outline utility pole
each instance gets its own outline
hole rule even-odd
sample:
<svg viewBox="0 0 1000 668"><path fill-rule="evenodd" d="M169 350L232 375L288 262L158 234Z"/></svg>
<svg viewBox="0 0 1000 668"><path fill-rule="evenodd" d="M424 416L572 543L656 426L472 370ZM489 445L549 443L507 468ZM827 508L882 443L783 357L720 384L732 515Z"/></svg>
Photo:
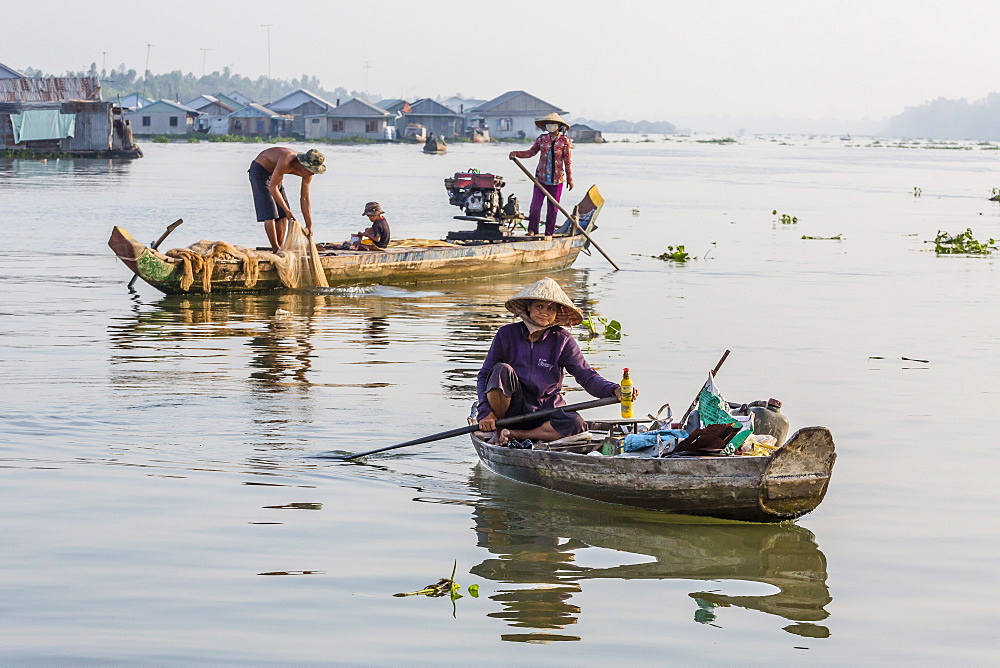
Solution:
<svg viewBox="0 0 1000 668"><path fill-rule="evenodd" d="M205 73L206 65L205 67L207 52L215 49L210 48L200 47L203 52L203 68L202 77L206 76L205 75Z"/></svg>
<svg viewBox="0 0 1000 668"><path fill-rule="evenodd" d="M153 44L147 43L147 54L143 86L142 93L142 97L145 98L146 88L146 84L148 80L149 72L149 64L150 52Z"/></svg>
<svg viewBox="0 0 1000 668"><path fill-rule="evenodd" d="M102 77L106 71L106 57L107 53L106 51L102 51L102 68L101 73L102 71Z"/></svg>
<svg viewBox="0 0 1000 668"><path fill-rule="evenodd" d="M272 103L271 84L271 60L270 37L270 28L274 24L261 24L261 27L266 28L267 32L267 45L268 67L268 104Z"/></svg>
<svg viewBox="0 0 1000 668"><path fill-rule="evenodd" d="M365 71L365 94L369 93L369 88L368 90L369 82L369 71L372 67L367 60L362 67Z"/></svg>

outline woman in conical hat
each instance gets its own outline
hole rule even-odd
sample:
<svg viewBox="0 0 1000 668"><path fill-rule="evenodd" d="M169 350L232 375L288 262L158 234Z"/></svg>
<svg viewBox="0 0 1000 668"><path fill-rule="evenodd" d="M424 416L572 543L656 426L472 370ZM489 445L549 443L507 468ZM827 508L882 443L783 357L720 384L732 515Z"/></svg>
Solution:
<svg viewBox="0 0 1000 668"><path fill-rule="evenodd" d="M621 389L619 385L602 377L584 360L577 343L567 329L582 322L583 314L554 280L546 277L523 289L505 303L505 307L520 318L519 322L502 326L496 334L477 379L478 406L477 417L481 431L496 431L496 420L507 416L520 415L567 405L561 393L564 374L567 370L589 394L598 398L615 396L621 399ZM494 440L498 443L505 443L511 438L551 441L586 431L586 423L577 413L560 411L550 417L521 423L518 429L503 429Z"/></svg>
<svg viewBox="0 0 1000 668"><path fill-rule="evenodd" d="M572 171L572 141L564 134L570 127L555 111L535 121L535 125L546 132L539 136L530 148L524 151L511 151L509 158L530 158L539 153L539 162L535 172L536 178L556 201L560 201L564 182L571 191L574 186ZM543 191L536 185L534 189L529 214L528 234L534 235L538 234L542 202L547 201L545 225L545 235L550 238L554 233L556 221L556 206L547 199Z"/></svg>

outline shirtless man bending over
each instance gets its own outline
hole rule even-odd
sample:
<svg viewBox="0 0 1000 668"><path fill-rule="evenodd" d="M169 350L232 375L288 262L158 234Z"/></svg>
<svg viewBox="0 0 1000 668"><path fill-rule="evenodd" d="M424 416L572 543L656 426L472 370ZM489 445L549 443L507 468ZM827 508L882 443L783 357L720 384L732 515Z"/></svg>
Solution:
<svg viewBox="0 0 1000 668"><path fill-rule="evenodd" d="M288 219L294 220L283 184L283 176L290 174L301 178L300 197L300 207L306 227L307 236L312 237L313 229L310 196L310 183L314 174L323 174L326 170L324 154L315 149L300 153L285 147L270 147L261 152L253 161L248 171L258 221L263 222L268 239L274 252L278 251L284 240Z"/></svg>

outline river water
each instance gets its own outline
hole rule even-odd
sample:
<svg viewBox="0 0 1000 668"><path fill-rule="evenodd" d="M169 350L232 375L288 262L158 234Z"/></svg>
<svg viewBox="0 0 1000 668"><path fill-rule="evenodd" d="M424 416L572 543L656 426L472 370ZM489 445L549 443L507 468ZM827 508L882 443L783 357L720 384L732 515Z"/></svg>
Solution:
<svg viewBox="0 0 1000 668"><path fill-rule="evenodd" d="M220 239L247 245L266 243L253 214L245 172L259 145L145 144L146 158L132 162L0 160L0 370L0 665L373 665L763 663L988 664L998 657L998 487L990 416L1000 398L997 258L936 256L927 242L940 230L1000 238L1000 205L986 200L1000 182L998 145L846 142L836 138L756 137L726 145L676 137L576 147L576 195L596 182L607 199L595 238L623 269L617 273L596 253L554 276L579 304L623 324L621 341L579 339L590 363L614 380L627 365L641 393L637 415L669 403L682 412L724 350L733 351L717 379L728 400L781 399L793 428L825 424L834 434L839 456L826 500L815 512L793 523L772 526L693 519L596 503L513 483L482 470L467 438L449 439L350 464L309 458L319 451L369 449L464 425L475 390L475 374L496 328L510 320L502 302L534 277L262 295L167 297L142 284L127 292L128 272L105 245L113 224L148 242L178 217L185 220L163 247ZM313 180L318 239L339 242L361 226L365 201L379 200L396 236L438 238L454 226L441 179L470 167L507 175L509 190L528 202L530 187L506 159L507 145L454 145L442 156L423 155L416 146L324 146L330 171ZM464 598L392 597L449 576L454 562ZM675 264L652 257L680 243L697 259ZM586 399L571 381L569 401Z"/></svg>

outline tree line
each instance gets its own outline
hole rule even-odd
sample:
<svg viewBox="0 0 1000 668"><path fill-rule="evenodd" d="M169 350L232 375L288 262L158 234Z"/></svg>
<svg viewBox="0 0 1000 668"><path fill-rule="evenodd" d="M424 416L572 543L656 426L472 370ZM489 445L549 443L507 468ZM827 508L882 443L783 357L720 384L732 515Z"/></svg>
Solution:
<svg viewBox="0 0 1000 668"><path fill-rule="evenodd" d="M358 91L349 91L343 87L336 87L331 90L325 89L317 77L306 74L292 79L269 78L262 75L255 79L233 73L229 67L200 76L178 70L161 74L154 74L148 71L141 77L135 69L129 69L123 64L108 71L98 68L96 63L91 63L89 70L69 71L62 75L53 75L28 67L23 72L30 77L71 76L86 76L97 77L101 83L102 98L110 101L136 92L151 100L164 99L186 103L202 94L229 93L237 91L262 104L267 104L301 88L308 90L333 103L339 98L342 102L353 97L359 97L373 102L377 99Z"/></svg>
<svg viewBox="0 0 1000 668"><path fill-rule="evenodd" d="M1000 140L1000 93L992 93L985 98L970 103L964 99L954 100L939 98L915 107L908 107L900 114L891 118L884 134L888 136L913 138L987 141Z"/></svg>

